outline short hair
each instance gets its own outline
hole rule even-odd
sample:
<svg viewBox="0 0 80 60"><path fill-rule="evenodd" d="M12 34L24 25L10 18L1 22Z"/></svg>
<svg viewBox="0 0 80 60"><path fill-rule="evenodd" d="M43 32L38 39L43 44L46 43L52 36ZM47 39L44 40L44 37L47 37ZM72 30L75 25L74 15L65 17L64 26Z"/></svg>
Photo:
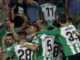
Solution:
<svg viewBox="0 0 80 60"><path fill-rule="evenodd" d="M44 20L42 20L41 23L42 26L48 27L48 22Z"/></svg>
<svg viewBox="0 0 80 60"><path fill-rule="evenodd" d="M35 27L37 30L38 32L40 30L39 26L36 24L31 24L31 26Z"/></svg>
<svg viewBox="0 0 80 60"><path fill-rule="evenodd" d="M23 30L28 29L31 25L32 23L28 21L27 20L25 27L24 25Z"/></svg>
<svg viewBox="0 0 80 60"><path fill-rule="evenodd" d="M13 40L14 38L12 33L9 33L5 36L11 36L12 38Z"/></svg>
<svg viewBox="0 0 80 60"><path fill-rule="evenodd" d="M73 20L70 16L68 19L69 22L73 22Z"/></svg>
<svg viewBox="0 0 80 60"><path fill-rule="evenodd" d="M22 31L21 32L17 32L19 33L17 34L21 36L22 35L26 36L27 35L26 32Z"/></svg>
<svg viewBox="0 0 80 60"><path fill-rule="evenodd" d="M11 33L9 33L5 36L13 36L13 34Z"/></svg>
<svg viewBox="0 0 80 60"><path fill-rule="evenodd" d="M59 16L58 21L63 24L64 24L68 21L68 17L67 19L65 14L59 14Z"/></svg>

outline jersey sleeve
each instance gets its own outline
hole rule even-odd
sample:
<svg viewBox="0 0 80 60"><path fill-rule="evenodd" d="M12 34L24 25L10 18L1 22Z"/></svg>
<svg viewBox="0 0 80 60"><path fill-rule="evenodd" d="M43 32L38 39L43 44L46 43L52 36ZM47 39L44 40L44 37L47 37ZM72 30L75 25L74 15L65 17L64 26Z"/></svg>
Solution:
<svg viewBox="0 0 80 60"><path fill-rule="evenodd" d="M9 54L13 53L14 51L14 49L15 45L12 46L12 47L8 49L7 47L6 49L6 53Z"/></svg>
<svg viewBox="0 0 80 60"><path fill-rule="evenodd" d="M55 42L58 43L59 43L59 37L57 35L55 38Z"/></svg>
<svg viewBox="0 0 80 60"><path fill-rule="evenodd" d="M52 30L45 30L38 32L36 32L36 35L44 34L53 35L60 35L60 29L56 28L58 29Z"/></svg>
<svg viewBox="0 0 80 60"><path fill-rule="evenodd" d="M34 44L38 45L39 47L41 43L41 39L38 35L34 41Z"/></svg>

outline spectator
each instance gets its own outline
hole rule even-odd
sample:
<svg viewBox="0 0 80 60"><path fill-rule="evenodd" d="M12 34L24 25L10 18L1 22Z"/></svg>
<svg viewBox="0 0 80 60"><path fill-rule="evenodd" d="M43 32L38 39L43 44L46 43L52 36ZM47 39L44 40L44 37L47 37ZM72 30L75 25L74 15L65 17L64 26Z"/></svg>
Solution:
<svg viewBox="0 0 80 60"><path fill-rule="evenodd" d="M75 25L78 30L80 30L80 12L79 10L75 16L75 21L76 19Z"/></svg>
<svg viewBox="0 0 80 60"><path fill-rule="evenodd" d="M65 7L67 16L69 13L72 17L73 16L80 10L80 0L65 0Z"/></svg>
<svg viewBox="0 0 80 60"><path fill-rule="evenodd" d="M9 0L3 0L5 1L0 1L1 5L0 3L0 22L5 22L3 21L7 18L5 17L8 17L9 7L8 8Z"/></svg>
<svg viewBox="0 0 80 60"><path fill-rule="evenodd" d="M10 0L9 7L13 7L16 1L17 0Z"/></svg>
<svg viewBox="0 0 80 60"><path fill-rule="evenodd" d="M44 0L38 0L39 5L42 5L44 2Z"/></svg>
<svg viewBox="0 0 80 60"><path fill-rule="evenodd" d="M57 11L57 7L56 6L51 4L50 1L51 0L44 0L44 4L40 5L40 14L41 20L46 20L49 24L53 24L53 23L56 19Z"/></svg>
<svg viewBox="0 0 80 60"><path fill-rule="evenodd" d="M64 13L65 9L64 10L65 5L64 7L65 3L64 5L65 1L63 0L51 0L51 3L57 6L58 10L58 13Z"/></svg>
<svg viewBox="0 0 80 60"><path fill-rule="evenodd" d="M26 12L27 6L26 8L25 0L17 0L17 1L14 6L12 12L12 17L13 15L12 20L13 18L14 22L16 28L21 27L26 20L23 18L26 17Z"/></svg>
<svg viewBox="0 0 80 60"><path fill-rule="evenodd" d="M40 20L39 14L39 10L38 3L35 1L29 1L31 0L27 1L28 6L29 5L27 9L27 13L29 18L31 22L36 22L34 21Z"/></svg>
<svg viewBox="0 0 80 60"><path fill-rule="evenodd" d="M2 5L2 0L0 0L0 9Z"/></svg>
<svg viewBox="0 0 80 60"><path fill-rule="evenodd" d="M13 7L15 4L16 0L10 0L9 6L10 10L9 11L9 21L13 20L12 19L12 15L11 12Z"/></svg>

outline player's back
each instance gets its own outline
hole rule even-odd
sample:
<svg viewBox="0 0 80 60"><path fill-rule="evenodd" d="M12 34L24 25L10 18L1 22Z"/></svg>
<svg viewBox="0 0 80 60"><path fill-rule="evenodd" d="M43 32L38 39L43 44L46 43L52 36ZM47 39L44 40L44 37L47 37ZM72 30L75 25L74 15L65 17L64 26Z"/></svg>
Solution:
<svg viewBox="0 0 80 60"><path fill-rule="evenodd" d="M76 54L80 52L79 40L77 36L75 35L74 31L76 31L76 28L72 25L68 25L66 26L65 26L61 28L60 29L60 35L62 36L59 36L60 44L62 45L64 52L65 56L68 56Z"/></svg>
<svg viewBox="0 0 80 60"><path fill-rule="evenodd" d="M62 60L63 57L61 56L63 56L61 51L61 47L57 44L55 42L53 50L53 59L56 60Z"/></svg>
<svg viewBox="0 0 80 60"><path fill-rule="evenodd" d="M55 20L55 16L56 6L48 3L41 5L41 7L43 14L45 20Z"/></svg>
<svg viewBox="0 0 80 60"><path fill-rule="evenodd" d="M40 37L42 41L41 41L41 47L39 52L40 52L40 56L38 57L39 60L41 59L41 60L53 60L53 45L54 45L54 39L56 38L53 36L51 35L42 34ZM41 51L41 52L40 51Z"/></svg>
<svg viewBox="0 0 80 60"><path fill-rule="evenodd" d="M17 56L18 60L34 60L33 57L34 59L33 55L33 51L30 50L25 47L20 45L16 45L15 48L15 52Z"/></svg>

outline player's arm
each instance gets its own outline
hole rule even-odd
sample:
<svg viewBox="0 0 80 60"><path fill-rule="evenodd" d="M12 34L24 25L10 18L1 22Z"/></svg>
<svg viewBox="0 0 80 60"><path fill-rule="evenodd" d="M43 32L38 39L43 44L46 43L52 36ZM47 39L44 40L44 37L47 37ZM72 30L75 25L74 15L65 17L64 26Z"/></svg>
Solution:
<svg viewBox="0 0 80 60"><path fill-rule="evenodd" d="M9 26L13 35L15 39L16 40L18 41L25 40L23 39L16 33L14 28L14 24L11 24L9 21Z"/></svg>
<svg viewBox="0 0 80 60"><path fill-rule="evenodd" d="M16 7L15 5L12 9L11 13L12 17L12 20L14 20L15 14L14 15L14 10Z"/></svg>
<svg viewBox="0 0 80 60"><path fill-rule="evenodd" d="M34 56L34 60L37 60L37 56Z"/></svg>
<svg viewBox="0 0 80 60"><path fill-rule="evenodd" d="M26 17L25 15L21 17L24 19L24 22L20 28L18 28L18 32L19 32L23 29L26 24L26 23L28 20L27 16Z"/></svg>
<svg viewBox="0 0 80 60"><path fill-rule="evenodd" d="M68 9L68 1L70 0L67 1L65 0L65 10L66 16L67 18L69 14Z"/></svg>
<svg viewBox="0 0 80 60"><path fill-rule="evenodd" d="M80 31L76 30L78 31L74 31L74 35L75 34L78 36L80 36Z"/></svg>
<svg viewBox="0 0 80 60"><path fill-rule="evenodd" d="M28 44L24 45L24 46L33 51L36 51L40 45L41 43L41 38L39 37L38 36L34 42L36 44L32 45Z"/></svg>
<svg viewBox="0 0 80 60"><path fill-rule="evenodd" d="M6 37L3 37L2 40L2 52L6 52L6 48L5 43Z"/></svg>
<svg viewBox="0 0 80 60"><path fill-rule="evenodd" d="M24 44L24 46L33 51L37 50L37 49L39 46L35 44L33 45L26 44L25 46Z"/></svg>
<svg viewBox="0 0 80 60"><path fill-rule="evenodd" d="M54 29L56 30L43 30L39 32L36 32L36 35L44 34L53 35L59 35L60 34L60 30L58 29Z"/></svg>
<svg viewBox="0 0 80 60"><path fill-rule="evenodd" d="M37 8L39 5L36 1L32 0L26 0L28 5L32 5L33 3Z"/></svg>

